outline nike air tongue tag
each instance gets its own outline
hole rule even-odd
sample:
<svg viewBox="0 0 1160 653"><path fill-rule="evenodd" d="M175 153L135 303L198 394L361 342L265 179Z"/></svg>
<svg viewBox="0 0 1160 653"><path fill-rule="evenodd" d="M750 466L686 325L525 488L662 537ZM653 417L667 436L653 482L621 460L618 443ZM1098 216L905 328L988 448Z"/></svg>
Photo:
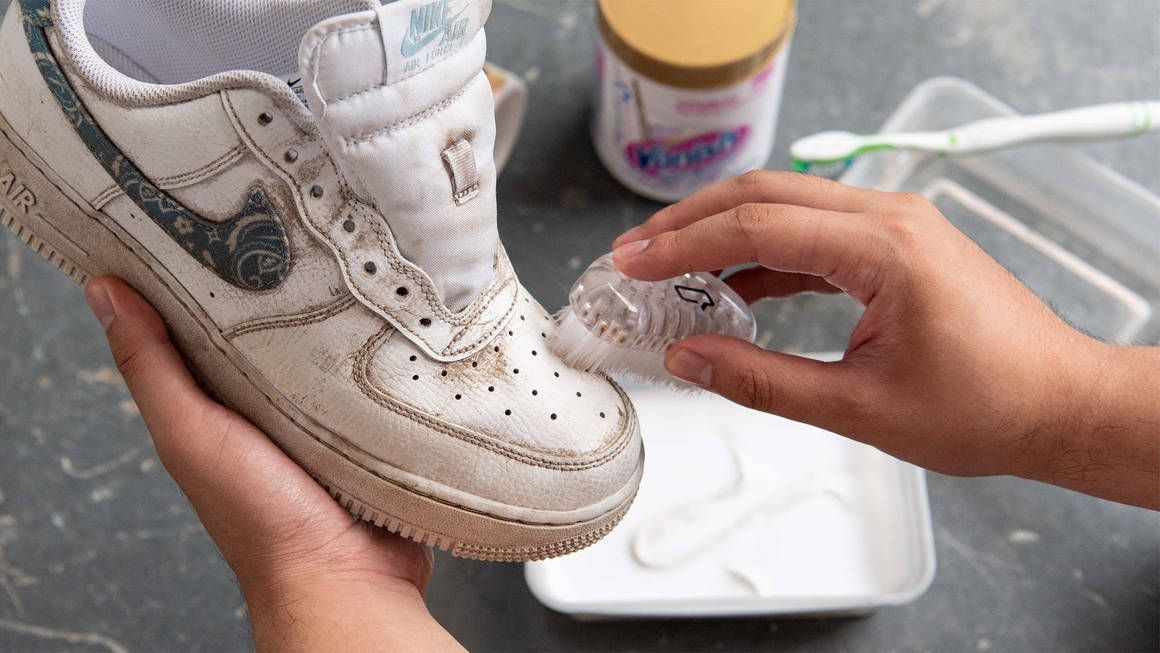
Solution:
<svg viewBox="0 0 1160 653"><path fill-rule="evenodd" d="M482 27L491 3L478 0L400 0L380 7L377 11L386 54L387 84L391 85L414 75L447 58L470 40Z"/></svg>
<svg viewBox="0 0 1160 653"><path fill-rule="evenodd" d="M494 280L499 241L496 217L494 148L495 130L492 90L483 71L486 47L483 23L490 12L491 0L400 0L375 10L337 17L316 25L303 39L299 64L312 115L331 155L354 197L380 210L401 255L429 277L445 307L454 312L461 311L486 292Z"/></svg>

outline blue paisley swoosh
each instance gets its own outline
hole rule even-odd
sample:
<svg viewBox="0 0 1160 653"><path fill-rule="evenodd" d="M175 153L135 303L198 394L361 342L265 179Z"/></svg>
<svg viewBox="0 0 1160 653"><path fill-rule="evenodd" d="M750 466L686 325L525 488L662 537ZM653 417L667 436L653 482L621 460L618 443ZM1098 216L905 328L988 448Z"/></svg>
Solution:
<svg viewBox="0 0 1160 653"><path fill-rule="evenodd" d="M130 199L177 243L204 266L232 285L247 290L261 291L278 287L289 273L291 256L289 239L277 212L261 188L253 188L242 211L231 219L220 223L209 221L193 213L155 185L115 146L89 113L61 70L49 47L44 29L52 25L50 0L19 0L26 35L37 66L68 120L90 151Z"/></svg>

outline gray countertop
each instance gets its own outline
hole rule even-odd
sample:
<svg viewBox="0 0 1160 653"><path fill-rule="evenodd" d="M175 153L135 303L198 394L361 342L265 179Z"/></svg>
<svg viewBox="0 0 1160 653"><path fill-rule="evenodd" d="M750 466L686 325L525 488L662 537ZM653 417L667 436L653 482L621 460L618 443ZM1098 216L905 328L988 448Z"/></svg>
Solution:
<svg viewBox="0 0 1160 653"><path fill-rule="evenodd" d="M236 582L180 493L158 463L134 406L114 370L101 331L86 309L81 291L4 232L0 252L0 650L135 651L168 650L233 651L252 647L245 612ZM472 650L933 650L937 651L1150 650L1160 649L1160 516L1012 478L958 479L931 474L929 479L939 570L931 590L911 605L881 610L869 617L581 623L539 606L526 587L520 566L467 562L440 555L430 597L431 611L453 634ZM1160 4L1153 0L921 1L805 0L792 53L774 168L788 167L787 142L826 127L874 130L918 82L936 75L960 75L1025 113L1131 98L1160 97ZM489 25L490 59L525 76L531 88L530 116L520 145L499 186L502 236L528 289L549 307L561 306L579 267L605 251L615 234L647 218L659 206L622 190L599 166L587 135L592 39L590 1L498 0ZM774 347L792 351L841 350L859 312L844 299L807 297L762 305L759 314ZM1160 161L1156 137L1084 147L1088 153L1160 194Z"/></svg>

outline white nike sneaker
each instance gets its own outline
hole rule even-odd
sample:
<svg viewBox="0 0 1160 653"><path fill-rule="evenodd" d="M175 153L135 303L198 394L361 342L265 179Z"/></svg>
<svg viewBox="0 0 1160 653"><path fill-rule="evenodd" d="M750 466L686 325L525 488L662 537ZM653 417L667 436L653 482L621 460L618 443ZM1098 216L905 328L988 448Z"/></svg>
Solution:
<svg viewBox="0 0 1160 653"><path fill-rule="evenodd" d="M500 244L496 223L493 106L483 67L489 0L403 0L382 6L375 0L20 0L7 12L0 44L0 221L78 282L99 274L126 279L158 308L192 367L227 403L254 421L357 516L459 556L492 560L530 560L564 554L589 545L613 528L629 507L639 483L644 458L635 415L623 392L607 379L570 369L547 350L554 319L520 286Z"/></svg>

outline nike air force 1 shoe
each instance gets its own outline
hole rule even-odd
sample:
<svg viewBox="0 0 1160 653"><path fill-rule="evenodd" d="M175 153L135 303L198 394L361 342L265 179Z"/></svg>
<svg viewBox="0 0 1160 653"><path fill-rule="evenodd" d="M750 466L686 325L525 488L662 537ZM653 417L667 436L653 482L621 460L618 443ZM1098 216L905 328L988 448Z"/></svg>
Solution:
<svg viewBox="0 0 1160 653"><path fill-rule="evenodd" d="M2 223L80 283L97 274L125 278L158 308L191 366L226 402L257 424L357 516L457 555L487 560L530 560L565 554L593 543L615 526L634 499L644 459L635 413L622 391L607 379L567 368L546 346L556 323L517 281L497 235L493 104L483 65L489 0L265 0L17 0L8 12L0 37L0 212Z"/></svg>

